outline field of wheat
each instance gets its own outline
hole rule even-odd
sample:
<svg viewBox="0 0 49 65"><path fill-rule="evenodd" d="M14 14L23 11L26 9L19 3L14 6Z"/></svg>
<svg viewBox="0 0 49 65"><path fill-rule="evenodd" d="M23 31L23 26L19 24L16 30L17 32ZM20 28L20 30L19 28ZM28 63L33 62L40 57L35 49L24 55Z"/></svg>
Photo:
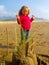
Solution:
<svg viewBox="0 0 49 65"><path fill-rule="evenodd" d="M36 22L31 23L31 28L29 33L28 41L29 41L29 48L31 47L31 50L29 49L30 51L32 51L32 54L33 54L33 50L37 56L37 57L39 57L43 62L47 63L47 65L49 65L48 63L49 63L49 22L45 22L45 21L36 21ZM17 22L16 21L2 21L2 22L0 21L0 46L2 46L3 45L4 46L4 45L7 46L7 45L10 46L11 45L11 46L18 46L20 42L21 39L20 38L21 38L20 30L21 26L17 24ZM0 57L1 57L1 54L3 54L3 52L5 52L3 47L3 49L2 48L0 48ZM11 52L13 51L10 49ZM8 51L9 51L9 48ZM2 53L1 53L2 50ZM6 50L7 51L7 49ZM32 50L32 49L34 49ZM9 59L8 59L9 60ZM41 65L42 65L42 64Z"/></svg>
<svg viewBox="0 0 49 65"><path fill-rule="evenodd" d="M30 45L28 45L31 46L35 53L38 55L39 55L38 57L42 60L44 60L45 63L47 63L47 65L49 65L48 63L49 63L49 22L46 21L46 22L45 21L38 21L31 23L31 29L30 29L30 33L29 34L28 40ZM17 35L18 35L18 41L20 41L20 35L22 35L20 34L20 27L21 27L20 25L18 26L19 27L18 29L19 31ZM39 56L41 56L40 58ZM48 63L47 63L48 62ZM44 64L45 65L45 64Z"/></svg>

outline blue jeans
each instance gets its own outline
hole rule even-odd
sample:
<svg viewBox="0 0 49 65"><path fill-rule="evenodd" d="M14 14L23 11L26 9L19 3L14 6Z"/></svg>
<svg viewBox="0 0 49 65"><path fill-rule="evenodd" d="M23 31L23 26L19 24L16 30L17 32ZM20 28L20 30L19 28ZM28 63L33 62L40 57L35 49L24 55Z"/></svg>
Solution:
<svg viewBox="0 0 49 65"><path fill-rule="evenodd" d="M28 38L29 32L29 30L21 30L21 43L25 42Z"/></svg>

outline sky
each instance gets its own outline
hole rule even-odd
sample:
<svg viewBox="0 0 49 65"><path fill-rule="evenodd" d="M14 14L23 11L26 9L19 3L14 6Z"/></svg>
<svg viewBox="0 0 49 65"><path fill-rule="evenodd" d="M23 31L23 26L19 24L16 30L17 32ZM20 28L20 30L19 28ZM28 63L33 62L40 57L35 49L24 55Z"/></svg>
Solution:
<svg viewBox="0 0 49 65"><path fill-rule="evenodd" d="M30 9L30 16L34 15L36 17L47 19L49 19L49 0L0 0L0 17L7 16L12 16L13 17L17 14L18 14L19 11L21 7L25 5L29 7Z"/></svg>

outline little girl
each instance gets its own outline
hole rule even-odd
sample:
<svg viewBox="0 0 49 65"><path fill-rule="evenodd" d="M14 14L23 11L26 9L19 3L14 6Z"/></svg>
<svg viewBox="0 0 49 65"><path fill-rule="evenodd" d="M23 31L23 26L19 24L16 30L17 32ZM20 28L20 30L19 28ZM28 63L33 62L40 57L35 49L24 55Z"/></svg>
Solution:
<svg viewBox="0 0 49 65"><path fill-rule="evenodd" d="M28 39L28 35L30 30L31 23L34 19L34 17L33 15L31 19L28 15L30 14L30 11L28 7L27 6L23 6L20 10L18 15L16 15L17 21L19 25L20 23L21 27L21 43L23 43L23 41Z"/></svg>

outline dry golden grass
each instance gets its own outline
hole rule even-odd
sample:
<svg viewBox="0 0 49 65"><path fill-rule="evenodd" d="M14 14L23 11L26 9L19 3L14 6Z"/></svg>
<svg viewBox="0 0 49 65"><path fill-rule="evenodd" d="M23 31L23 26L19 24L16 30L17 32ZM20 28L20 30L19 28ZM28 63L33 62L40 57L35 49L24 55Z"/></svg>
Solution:
<svg viewBox="0 0 49 65"><path fill-rule="evenodd" d="M30 46L32 46L32 48L31 49L33 49L34 48L34 51L36 54L44 55L45 56L46 55L46 56L49 56L49 22L44 22L44 21L43 22L38 22L38 21L37 22L33 22L31 26L30 33L29 33L29 38L28 38ZM47 62L49 62L49 61L46 62L46 60L43 61L46 62L48 64ZM20 40L20 35L18 39ZM42 61L43 59L41 59L42 57L40 58ZM20 34L20 31L19 31L19 34ZM49 58L48 59L49 60ZM34 44L33 44L34 43ZM47 59L47 58L46 59Z"/></svg>
<svg viewBox="0 0 49 65"><path fill-rule="evenodd" d="M31 27L29 35L29 39L31 39L30 42L31 45L33 43L31 42L36 42L35 46L34 44L35 48L35 51L36 53L45 54L49 56L49 22L46 22L42 21L44 22L40 22L36 21L38 22L33 22L31 25ZM18 32L17 35L17 39L19 40L17 40L19 43L20 39L20 25L18 25L17 31L18 30L19 30L19 31L16 32ZM37 50L38 50L38 51L37 52Z"/></svg>
<svg viewBox="0 0 49 65"><path fill-rule="evenodd" d="M29 44L31 47L32 50L34 48L34 51L36 54L43 54L43 55L48 55L49 56L49 22L44 22L44 21L42 22L41 21L39 22L38 20L37 22L34 22L31 24L31 29L30 29L29 38L28 39L29 40ZM8 44L9 45L10 43L14 43L14 45L18 46L20 42L20 36L22 35L20 34L20 27L22 26L18 25L16 21L8 21L8 22L7 21L4 21L4 24L3 21L2 22L0 22L0 46L2 44L2 45L7 45ZM33 44L33 42L35 43ZM0 50L1 50L1 49ZM32 51L33 51L33 50Z"/></svg>

